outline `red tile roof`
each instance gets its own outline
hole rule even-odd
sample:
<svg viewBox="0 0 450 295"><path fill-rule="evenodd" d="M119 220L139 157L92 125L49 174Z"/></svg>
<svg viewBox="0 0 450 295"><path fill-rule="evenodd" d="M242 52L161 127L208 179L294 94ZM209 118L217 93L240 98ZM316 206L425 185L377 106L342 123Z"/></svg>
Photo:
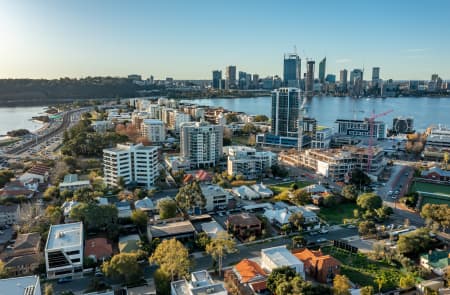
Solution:
<svg viewBox="0 0 450 295"><path fill-rule="evenodd" d="M35 165L30 169L26 172L29 173L39 175L45 176L48 172L49 174L50 169L49 167L42 165Z"/></svg>
<svg viewBox="0 0 450 295"><path fill-rule="evenodd" d="M295 256L304 263L305 267L312 267L310 266L316 267L319 269L325 269L329 266L341 265L341 264L338 260L333 257L329 255L323 255L321 251L319 249L318 251L310 250L306 248L303 249L292 254Z"/></svg>
<svg viewBox="0 0 450 295"><path fill-rule="evenodd" d="M258 277L266 277L267 273L259 266L259 264L251 260L247 259L243 259L242 261L235 265L235 269L239 274L241 278L241 283L246 283Z"/></svg>
<svg viewBox="0 0 450 295"><path fill-rule="evenodd" d="M85 256L89 256L94 255L97 259L110 256L112 255L112 247L110 243L108 242L106 238L93 238L85 241Z"/></svg>

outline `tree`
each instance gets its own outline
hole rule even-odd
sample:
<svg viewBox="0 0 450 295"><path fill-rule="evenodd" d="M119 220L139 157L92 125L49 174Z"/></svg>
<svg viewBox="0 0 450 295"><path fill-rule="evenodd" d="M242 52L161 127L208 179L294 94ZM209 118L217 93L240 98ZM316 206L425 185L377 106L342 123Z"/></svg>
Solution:
<svg viewBox="0 0 450 295"><path fill-rule="evenodd" d="M45 218L46 216L49 220L51 224L56 225L54 224L59 224L61 220L63 213L62 215L62 211L60 207L52 206L54 205L50 205L46 208L45 213Z"/></svg>
<svg viewBox="0 0 450 295"><path fill-rule="evenodd" d="M70 218L75 220L82 221L87 229L94 230L106 230L110 238L113 239L118 235L118 210L116 206L110 204L108 205L99 205L95 203L80 203L73 208L70 213Z"/></svg>
<svg viewBox="0 0 450 295"><path fill-rule="evenodd" d="M350 185L345 185L342 190L342 195L345 199L355 202L358 196L358 192L356 186L353 184L348 184Z"/></svg>
<svg viewBox="0 0 450 295"><path fill-rule="evenodd" d="M292 192L292 197L294 202L299 205L303 205L311 203L311 198L310 193L309 193L304 189L297 189Z"/></svg>
<svg viewBox="0 0 450 295"><path fill-rule="evenodd" d="M378 287L378 291L381 295L381 290L383 286L387 281L387 279L384 273L383 273L376 275L374 281L377 285Z"/></svg>
<svg viewBox="0 0 450 295"><path fill-rule="evenodd" d="M383 220L388 218L388 217L394 213L393 209L391 207L383 205L382 207L375 210L376 215L381 219Z"/></svg>
<svg viewBox="0 0 450 295"><path fill-rule="evenodd" d="M257 128L251 123L245 123L245 124L242 128L242 132L245 134L252 134L256 132Z"/></svg>
<svg viewBox="0 0 450 295"><path fill-rule="evenodd" d="M333 294L336 295L350 295L350 290L349 292L350 286L351 288L350 282L346 276L344 275L336 275L333 280Z"/></svg>
<svg viewBox="0 0 450 295"><path fill-rule="evenodd" d="M363 221L359 223L358 227L358 231L361 236L367 236L365 235L375 234L377 230L376 231L376 226L374 222L370 221Z"/></svg>
<svg viewBox="0 0 450 295"><path fill-rule="evenodd" d="M44 294L47 295L53 295L54 293L53 289L53 285L49 283L48 282L45 286Z"/></svg>
<svg viewBox="0 0 450 295"><path fill-rule="evenodd" d="M304 218L302 213L300 212L296 212L292 214L291 214L289 218L289 221L294 227L300 231L304 222Z"/></svg>
<svg viewBox="0 0 450 295"><path fill-rule="evenodd" d="M5 267L5 263L1 260L0 261L0 278L2 278L2 279L7 277L8 275L7 271Z"/></svg>
<svg viewBox="0 0 450 295"><path fill-rule="evenodd" d="M140 210L136 210L132 212L131 217L132 222L139 228L141 229L145 229L147 225L148 220L148 216L146 213L146 212Z"/></svg>
<svg viewBox="0 0 450 295"><path fill-rule="evenodd" d="M239 120L236 113L228 113L225 115L226 123L229 124L234 122L238 122Z"/></svg>
<svg viewBox="0 0 450 295"><path fill-rule="evenodd" d="M357 205L363 209L367 211L373 211L377 209L382 207L382 200L379 196L374 193L367 193L360 195L357 199Z"/></svg>
<svg viewBox="0 0 450 295"><path fill-rule="evenodd" d="M265 115L256 115L254 118L254 122L266 122L270 119Z"/></svg>
<svg viewBox="0 0 450 295"><path fill-rule="evenodd" d="M360 295L374 295L374 290L372 286L365 286L360 289Z"/></svg>
<svg viewBox="0 0 450 295"><path fill-rule="evenodd" d="M177 212L177 206L176 201L170 198L163 198L158 201L157 206L159 211L160 219L164 219L171 218L175 217Z"/></svg>
<svg viewBox="0 0 450 295"><path fill-rule="evenodd" d="M166 273L170 275L172 281L176 278L180 278L186 275L188 271L190 264L188 250L184 247L182 243L175 239L171 239L169 240L163 240L156 248L154 252L150 258L149 257L149 262L158 264L161 270Z"/></svg>
<svg viewBox="0 0 450 295"><path fill-rule="evenodd" d="M201 188L198 182L194 180L194 182L185 185L185 186L181 187L178 193L175 198L179 207L185 211L191 210L192 212L195 207L204 208L206 204L206 199L202 192Z"/></svg>
<svg viewBox="0 0 450 295"><path fill-rule="evenodd" d="M450 227L450 207L446 204L426 204L422 207L421 214L420 212L421 217L426 219L427 223L431 225L435 224L439 228L443 228L443 231Z"/></svg>
<svg viewBox="0 0 450 295"><path fill-rule="evenodd" d="M291 281L297 275L295 271L291 268L287 266L286 267L282 267L274 269L270 274L267 280L267 289L273 293L277 292L277 288L281 283Z"/></svg>
<svg viewBox="0 0 450 295"><path fill-rule="evenodd" d="M49 186L45 191L43 195L44 200L50 201L51 200L58 197L59 195L59 189L55 186Z"/></svg>
<svg viewBox="0 0 450 295"><path fill-rule="evenodd" d="M212 238L210 242L206 247L206 252L212 256L212 258L218 262L219 271L219 275L221 274L223 258L227 253L233 253L236 249L236 245L234 240L232 236L226 232L221 231L217 233L216 237Z"/></svg>
<svg viewBox="0 0 450 295"><path fill-rule="evenodd" d="M444 167L446 168L443 168L447 170L448 168L449 154L448 152L444 152L443 159L443 161L445 165Z"/></svg>
<svg viewBox="0 0 450 295"><path fill-rule="evenodd" d="M397 244L397 248L400 253L407 256L415 256L426 251L430 249L431 243L431 238L429 234L429 230L425 228L422 228L417 230L400 236Z"/></svg>
<svg viewBox="0 0 450 295"><path fill-rule="evenodd" d="M124 279L126 283L137 281L139 279L142 272L140 267L138 263L137 255L134 253L119 253L121 254L114 255L110 261L105 261L102 265L102 272L108 277Z"/></svg>
<svg viewBox="0 0 450 295"><path fill-rule="evenodd" d="M0 170L0 188L1 188L7 183L14 177L14 173L10 170Z"/></svg>
<svg viewBox="0 0 450 295"><path fill-rule="evenodd" d="M407 274L401 277L399 283L399 287L403 289L408 289L414 287L416 281L414 275L411 273L407 273Z"/></svg>
<svg viewBox="0 0 450 295"><path fill-rule="evenodd" d="M157 294L164 295L170 295L170 275L166 273L160 269L157 269L154 273L154 279L155 285L157 292Z"/></svg>
<svg viewBox="0 0 450 295"><path fill-rule="evenodd" d="M211 239L208 235L208 234L204 232L200 232L196 237L195 243L199 249L205 250L207 245L210 243Z"/></svg>
<svg viewBox="0 0 450 295"><path fill-rule="evenodd" d="M371 181L370 179L365 172L360 169L353 169L351 173L350 183L355 185L358 187L366 186L370 185Z"/></svg>

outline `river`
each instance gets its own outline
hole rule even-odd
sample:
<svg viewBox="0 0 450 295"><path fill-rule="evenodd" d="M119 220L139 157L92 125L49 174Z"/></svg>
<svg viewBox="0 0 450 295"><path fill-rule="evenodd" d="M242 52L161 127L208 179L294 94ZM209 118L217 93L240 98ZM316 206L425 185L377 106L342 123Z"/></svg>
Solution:
<svg viewBox="0 0 450 295"><path fill-rule="evenodd" d="M320 126L335 127L334 123L336 119L362 119L369 116L374 112L377 114L392 110L394 111L378 119L383 121L387 124L388 128L392 127L393 118L400 116L414 118L414 126L416 130L423 131L431 125L435 125L440 124L450 126L450 98L442 97L409 97L387 98L361 98L357 99L349 97L327 97L313 97L306 102L307 116L315 118ZM223 98L203 99L185 100L199 105L216 106L221 106L228 110L245 112L253 115L262 114L271 117L271 97L257 97L255 98Z"/></svg>
<svg viewBox="0 0 450 295"><path fill-rule="evenodd" d="M32 121L32 117L44 113L44 106L34 106L32 107L0 107L0 137L5 135L8 131L20 129L28 129L29 131L33 131L38 129L44 124L34 121Z"/></svg>

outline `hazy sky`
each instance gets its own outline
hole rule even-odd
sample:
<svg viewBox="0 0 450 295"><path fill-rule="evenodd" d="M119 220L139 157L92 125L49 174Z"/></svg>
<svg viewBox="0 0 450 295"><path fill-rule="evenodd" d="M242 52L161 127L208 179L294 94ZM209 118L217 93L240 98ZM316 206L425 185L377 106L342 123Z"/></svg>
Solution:
<svg viewBox="0 0 450 295"><path fill-rule="evenodd" d="M37 78L80 77L100 75L122 76L133 73L141 74L145 77L152 75L157 79L172 77L176 79L210 79L212 69L224 69L228 64L237 65L237 69L263 76L276 74L281 75L283 53L293 51L294 45L302 59L308 57L316 60L316 72L320 58L327 57L327 73L337 74L340 69L347 68L366 67L365 77L370 77L371 66L380 66L382 79L428 79L435 72L445 79L450 79L450 1L443 0L425 1L401 0L367 1L363 0L323 1L240 1L184 0L176 1L28 0L0 0L0 78Z"/></svg>

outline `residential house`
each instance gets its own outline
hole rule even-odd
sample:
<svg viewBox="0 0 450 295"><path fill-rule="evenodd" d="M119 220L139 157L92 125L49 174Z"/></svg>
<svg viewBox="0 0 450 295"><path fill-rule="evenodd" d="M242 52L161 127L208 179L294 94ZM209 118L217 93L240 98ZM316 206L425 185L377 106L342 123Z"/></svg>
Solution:
<svg viewBox="0 0 450 295"><path fill-rule="evenodd" d="M112 256L113 252L111 242L110 244L106 238L99 237L97 238L86 239L85 244L84 253L85 257L89 257L93 258L96 262L99 261L103 261L108 258Z"/></svg>
<svg viewBox="0 0 450 295"><path fill-rule="evenodd" d="M30 233L26 234L18 234L15 242L12 251L7 251L2 259L4 261L6 270L11 274L15 276L22 275L31 274L38 268L41 261L40 249L40 245L41 237L39 233Z"/></svg>
<svg viewBox="0 0 450 295"><path fill-rule="evenodd" d="M268 248L261 250L261 264L262 268L268 271L270 274L274 269L282 267L290 267L304 279L305 279L305 275L304 264L287 249L286 246L280 246L276 247Z"/></svg>
<svg viewBox="0 0 450 295"><path fill-rule="evenodd" d="M1 294L14 295L42 295L41 290L40 279L37 275L35 276L29 276L10 278L4 279L0 279L0 288L1 292L6 292Z"/></svg>
<svg viewBox="0 0 450 295"><path fill-rule="evenodd" d="M83 231L83 223L81 222L74 223L53 225L50 228L45 249L45 258L47 274L47 278L55 278L67 276L82 276L84 255L83 254Z"/></svg>
<svg viewBox="0 0 450 295"><path fill-rule="evenodd" d="M450 181L450 171L444 170L436 166L421 172L421 177L424 178L437 181L442 181L446 182Z"/></svg>
<svg viewBox="0 0 450 295"><path fill-rule="evenodd" d="M5 185L0 191L0 199L14 199L20 196L29 199L33 197L35 193L36 190L30 189L29 186L26 186L21 182L17 180L16 181L12 181L6 184ZM32 178L28 183L34 181Z"/></svg>
<svg viewBox="0 0 450 295"><path fill-rule="evenodd" d="M218 208L222 208L223 209L228 207L229 203L233 198L229 192L225 190L221 187L216 185L200 185L202 192L205 197L206 201L205 210L209 212L214 210Z"/></svg>
<svg viewBox="0 0 450 295"><path fill-rule="evenodd" d="M211 222L206 222L201 224L202 231L206 233L210 238L214 238L216 237L218 233L222 232L226 232L225 231L221 225L215 221L209 221Z"/></svg>
<svg viewBox="0 0 450 295"><path fill-rule="evenodd" d="M260 195L256 192L251 189L247 186L245 185L241 185L243 186L233 188L232 190L234 194L242 199L250 200L259 199L260 197Z"/></svg>
<svg viewBox="0 0 450 295"><path fill-rule="evenodd" d="M440 276L442 276L449 265L450 259L450 251L448 250L440 251L436 250L434 251L430 251L430 252L426 254L422 254L420 257L420 264L425 268L432 271L436 274Z"/></svg>
<svg viewBox="0 0 450 295"><path fill-rule="evenodd" d="M135 234L130 234L132 235L123 236L119 237L119 249L120 253L130 253L137 252L140 248L140 243L141 241L139 235Z"/></svg>
<svg viewBox="0 0 450 295"><path fill-rule="evenodd" d="M229 215L225 223L228 229L236 235L243 239L253 235L257 236L261 235L262 229L262 223L254 214L246 213L237 214Z"/></svg>
<svg viewBox="0 0 450 295"><path fill-rule="evenodd" d="M66 190L72 191L83 188L89 188L90 186L90 181L88 180L79 180L78 175L76 174L68 174L64 176L64 181L59 184L59 188L61 191Z"/></svg>
<svg viewBox="0 0 450 295"><path fill-rule="evenodd" d="M62 211L63 209L63 215L66 217L68 217L73 208L80 204L79 202L71 200L72 201L65 201L61 206Z"/></svg>
<svg viewBox="0 0 450 295"><path fill-rule="evenodd" d="M191 280L189 283L186 279L178 281L171 282L171 295L199 295L203 294L214 295L229 295L223 283L217 282L214 281L206 270L194 272L191 275Z"/></svg>
<svg viewBox="0 0 450 295"><path fill-rule="evenodd" d="M268 274L255 260L249 259L243 259L231 269L225 273L225 278L228 283L232 283L239 291L239 294L260 294L266 290L267 290L267 282Z"/></svg>
<svg viewBox="0 0 450 295"><path fill-rule="evenodd" d="M118 210L118 218L124 218L122 219L131 218L132 212L131 205L129 201L121 200L123 201L117 202L116 201L115 205Z"/></svg>
<svg viewBox="0 0 450 295"><path fill-rule="evenodd" d="M134 205L136 210L147 211L145 212L157 210L156 209L156 207L154 203L150 198L146 197L144 199L135 201Z"/></svg>
<svg viewBox="0 0 450 295"><path fill-rule="evenodd" d="M158 224L149 224L147 228L147 233L149 241L156 238L163 239L170 239L175 238L182 241L187 240L194 238L195 234L195 228L189 220L184 221L179 221L171 222L163 221Z"/></svg>
<svg viewBox="0 0 450 295"><path fill-rule="evenodd" d="M17 203L13 205L0 205L0 227L3 227L7 225L11 225L16 224L19 217L20 207Z"/></svg>
<svg viewBox="0 0 450 295"><path fill-rule="evenodd" d="M260 195L261 198L269 198L273 196L273 191L271 190L266 186L262 183L258 183L251 186L252 191L253 190Z"/></svg>
<svg viewBox="0 0 450 295"><path fill-rule="evenodd" d="M40 182L38 183L43 183L47 181L49 176L50 168L46 166L42 165L35 165L26 172L19 177L19 181L23 183L27 182L31 179L36 179Z"/></svg>
<svg viewBox="0 0 450 295"><path fill-rule="evenodd" d="M305 274L321 283L331 283L336 275L340 274L340 268L341 264L338 260L333 257L329 255L324 255L320 250L316 251L305 248L293 251L293 255L303 262L305 270Z"/></svg>

